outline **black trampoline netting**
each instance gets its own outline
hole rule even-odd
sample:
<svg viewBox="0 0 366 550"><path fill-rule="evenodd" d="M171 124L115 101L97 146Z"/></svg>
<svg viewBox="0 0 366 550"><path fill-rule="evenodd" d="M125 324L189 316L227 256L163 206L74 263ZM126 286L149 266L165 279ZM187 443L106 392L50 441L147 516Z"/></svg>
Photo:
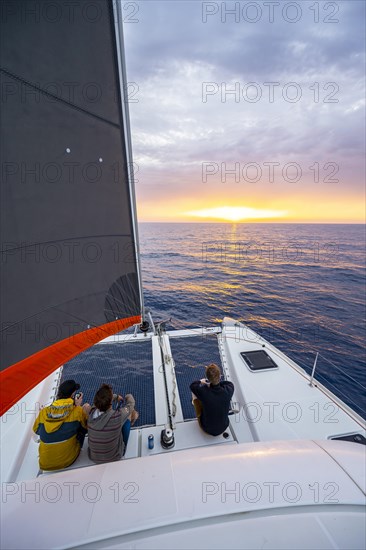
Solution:
<svg viewBox="0 0 366 550"><path fill-rule="evenodd" d="M135 426L155 424L155 409L152 360L151 343L150 338L147 342L103 344L94 346L64 365L62 376L62 380L73 379L81 385L80 391L84 393L84 402L92 404L95 393L102 383L111 384L115 393L123 395L127 393L132 393L136 401L136 407L140 415Z"/></svg>
<svg viewBox="0 0 366 550"><path fill-rule="evenodd" d="M192 402L191 392L189 386L194 381L205 377L205 366L211 363L215 363L222 369L216 334L207 336L200 336L180 338L170 338L170 344L175 364L175 369L179 393L181 401L183 416L185 420L195 418L194 408Z"/></svg>

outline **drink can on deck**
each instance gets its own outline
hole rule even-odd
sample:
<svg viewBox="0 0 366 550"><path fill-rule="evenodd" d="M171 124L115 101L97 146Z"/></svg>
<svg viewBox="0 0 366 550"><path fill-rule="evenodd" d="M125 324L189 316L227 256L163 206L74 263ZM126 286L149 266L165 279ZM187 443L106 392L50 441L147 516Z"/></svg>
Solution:
<svg viewBox="0 0 366 550"><path fill-rule="evenodd" d="M154 435L152 434L151 433L148 437L148 447L149 449L153 449L154 447Z"/></svg>

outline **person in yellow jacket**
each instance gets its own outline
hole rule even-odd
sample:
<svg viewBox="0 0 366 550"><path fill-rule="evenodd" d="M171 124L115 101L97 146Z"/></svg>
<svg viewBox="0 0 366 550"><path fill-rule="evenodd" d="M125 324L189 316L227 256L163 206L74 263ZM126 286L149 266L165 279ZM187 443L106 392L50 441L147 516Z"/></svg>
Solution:
<svg viewBox="0 0 366 550"><path fill-rule="evenodd" d="M90 410L90 405L86 404L82 407L82 393L77 391L81 386L73 380L66 380L59 387L57 398L51 405L46 407L41 410L33 426L33 431L40 436L39 457L39 465L41 470L56 470L65 468L69 466L75 461L79 454L87 431L87 417Z"/></svg>

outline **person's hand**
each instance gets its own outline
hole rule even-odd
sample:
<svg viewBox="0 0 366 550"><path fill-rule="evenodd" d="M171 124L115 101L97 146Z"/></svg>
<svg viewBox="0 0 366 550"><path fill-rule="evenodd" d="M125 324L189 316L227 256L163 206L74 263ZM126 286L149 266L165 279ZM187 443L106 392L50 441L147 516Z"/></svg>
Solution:
<svg viewBox="0 0 366 550"><path fill-rule="evenodd" d="M83 393L81 392L77 392L76 396L77 395L79 394L79 397L75 397L74 400L75 406L82 406L83 397Z"/></svg>
<svg viewBox="0 0 366 550"><path fill-rule="evenodd" d="M204 378L200 380L201 385L202 384L209 385L208 381L206 381L208 380Z"/></svg>
<svg viewBox="0 0 366 550"><path fill-rule="evenodd" d="M123 396L119 395L118 394L117 399L118 403L123 402L124 400Z"/></svg>

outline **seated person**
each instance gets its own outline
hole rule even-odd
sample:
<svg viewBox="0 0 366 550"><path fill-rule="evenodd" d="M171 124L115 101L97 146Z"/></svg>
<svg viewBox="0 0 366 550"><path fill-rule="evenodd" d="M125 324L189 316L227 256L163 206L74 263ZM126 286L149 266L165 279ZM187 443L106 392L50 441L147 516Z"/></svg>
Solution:
<svg viewBox="0 0 366 550"><path fill-rule="evenodd" d="M135 400L131 394L127 394L124 399L119 395L113 394L112 387L107 384L102 384L94 398L94 404L90 411L87 423L88 428L89 456L96 464L120 460L125 453L131 427L138 418L138 412L134 410ZM117 403L116 409L113 409L112 405L113 401Z"/></svg>
<svg viewBox="0 0 366 550"><path fill-rule="evenodd" d="M83 397L81 392L75 394L80 387L74 380L66 380L59 386L58 393L56 400L49 406L44 407L40 412L33 426L33 431L40 436L39 457L39 467L43 470L54 470L66 468L72 464L78 456L82 447L87 429L87 416L90 409L90 405L86 404L82 407L82 401Z"/></svg>
<svg viewBox="0 0 366 550"><path fill-rule="evenodd" d="M190 386L193 396L193 403L200 426L206 433L215 436L222 434L229 425L229 420L228 415L230 408L230 403L234 390L234 386L232 382L228 381L220 381L221 373L219 367L215 364L210 364L206 369L206 376L207 380L203 379L193 382Z"/></svg>

